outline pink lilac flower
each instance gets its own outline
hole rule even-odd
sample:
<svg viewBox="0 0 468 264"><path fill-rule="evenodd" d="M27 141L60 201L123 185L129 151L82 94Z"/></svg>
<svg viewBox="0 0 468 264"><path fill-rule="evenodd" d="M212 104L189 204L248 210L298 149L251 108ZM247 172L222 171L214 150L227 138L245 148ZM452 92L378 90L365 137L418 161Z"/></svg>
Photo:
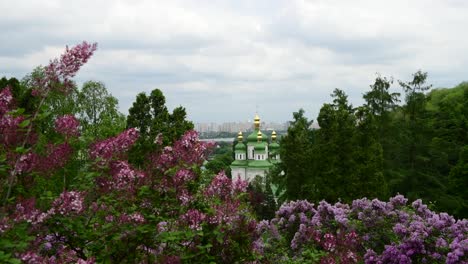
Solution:
<svg viewBox="0 0 468 264"><path fill-rule="evenodd" d="M7 217L5 216L0 219L0 234L4 233L5 232L11 228L12 227L11 220Z"/></svg>
<svg viewBox="0 0 468 264"><path fill-rule="evenodd" d="M15 172L19 175L24 173L28 173L36 167L38 163L39 157L34 153L29 152L29 153L21 155L16 163L16 167Z"/></svg>
<svg viewBox="0 0 468 264"><path fill-rule="evenodd" d="M190 202L192 200L192 196L189 193L187 189L183 188L178 190L177 191L177 198L180 202L182 206L187 206Z"/></svg>
<svg viewBox="0 0 468 264"><path fill-rule="evenodd" d="M86 260L79 258L81 259L78 259L76 263L79 264L92 264L96 263L94 258L90 258Z"/></svg>
<svg viewBox="0 0 468 264"><path fill-rule="evenodd" d="M195 130L190 130L185 133L179 140L174 143L174 152L184 163L189 164L197 164L201 165L205 159L208 151L210 151L215 144L212 142L203 142L198 139L198 134Z"/></svg>
<svg viewBox="0 0 468 264"><path fill-rule="evenodd" d="M78 71L89 59L97 48L97 43L90 44L86 42L83 42L71 48L66 47L65 53L58 59L51 60L48 66L45 67L44 76L36 77L33 81L33 85L35 88L34 95L39 96L45 96L51 90L56 90L61 92L68 93L74 85L70 78L74 77Z"/></svg>
<svg viewBox="0 0 468 264"><path fill-rule="evenodd" d="M19 145L24 139L24 132L20 131L19 124L26 119L22 116L14 117L7 114L0 118L0 143L6 146L12 146ZM32 134L29 138L32 144L34 142Z"/></svg>
<svg viewBox="0 0 468 264"><path fill-rule="evenodd" d="M41 172L46 173L62 167L68 162L73 152L72 148L68 142L64 142L64 143L56 145L48 144L45 155L41 156L35 155L35 163L33 169Z"/></svg>
<svg viewBox="0 0 468 264"><path fill-rule="evenodd" d="M244 180L242 180L239 176L233 183L233 185L232 185L234 193L243 193L247 191L247 188L249 184L248 181Z"/></svg>
<svg viewBox="0 0 468 264"><path fill-rule="evenodd" d="M336 244L336 240L333 234L328 233L324 235L324 240L325 240L323 245L325 250L332 252L335 250Z"/></svg>
<svg viewBox="0 0 468 264"><path fill-rule="evenodd" d="M145 219L141 213L137 212L135 213L134 213L129 216L131 221L135 223L144 223L145 221Z"/></svg>
<svg viewBox="0 0 468 264"><path fill-rule="evenodd" d="M34 225L35 225L39 224L43 222L48 218L50 214L41 211L35 207L35 199L31 198L32 199L27 199L17 204L16 205L16 211L14 217L14 221L16 222L25 221Z"/></svg>
<svg viewBox="0 0 468 264"><path fill-rule="evenodd" d="M92 159L98 160L98 164L103 165L110 161L113 157L123 153L129 150L139 137L138 131L134 128L130 128L117 136L95 143L91 148L90 155Z"/></svg>
<svg viewBox="0 0 468 264"><path fill-rule="evenodd" d="M2 117L9 111L13 101L13 96L11 90L11 89L8 85L7 87L0 91L0 117Z"/></svg>
<svg viewBox="0 0 468 264"><path fill-rule="evenodd" d="M56 119L55 124L55 130L59 133L67 137L74 137L79 136L79 130L78 132L79 122L74 116L70 115L65 115Z"/></svg>
<svg viewBox="0 0 468 264"><path fill-rule="evenodd" d="M198 133L192 130L186 132L182 137L173 144L174 147L166 146L160 154L156 153L151 156L151 162L157 169L165 171L170 168L172 168L178 164L182 164L190 166L193 165L201 165L206 159L209 152L213 149L214 143L212 142L201 142L198 138Z"/></svg>
<svg viewBox="0 0 468 264"><path fill-rule="evenodd" d="M189 227L190 229L197 230L201 230L201 223L205 220L206 216L205 214L196 209L190 209L184 214L180 217L182 221L186 223Z"/></svg>
<svg viewBox="0 0 468 264"><path fill-rule="evenodd" d="M224 223L231 224L235 221L239 219L244 213L245 212L239 211L240 204L240 200L231 200L223 204L214 204L213 203L212 208L214 211L214 215L210 215L208 218L208 222L211 224L220 224Z"/></svg>
<svg viewBox="0 0 468 264"><path fill-rule="evenodd" d="M119 220L120 223L129 223L140 224L145 222L145 219L141 213L137 212L136 213L128 214L124 213L120 215Z"/></svg>
<svg viewBox="0 0 468 264"><path fill-rule="evenodd" d="M84 207L84 193L75 191L65 191L60 194L60 197L55 200L52 204L55 213L67 216L70 215L79 214L83 212L85 208Z"/></svg>
<svg viewBox="0 0 468 264"><path fill-rule="evenodd" d="M173 183L174 181L175 186L179 186L185 184L185 183L194 179L196 175L191 171L183 168L177 171L173 178Z"/></svg>
<svg viewBox="0 0 468 264"><path fill-rule="evenodd" d="M25 263L29 263L33 264L40 263L44 263L44 258L41 256L32 251L28 251L26 252L21 254L20 259Z"/></svg>
<svg viewBox="0 0 468 264"><path fill-rule="evenodd" d="M161 221L163 222L159 222L157 225L157 228L158 232L166 232L168 229L168 223L165 221Z"/></svg>
<svg viewBox="0 0 468 264"><path fill-rule="evenodd" d="M115 161L110 164L111 170L112 180L107 182L107 187L117 190L128 190L132 188L137 182L139 180L144 178L144 173L135 170L125 161Z"/></svg>
<svg viewBox="0 0 468 264"><path fill-rule="evenodd" d="M231 191L232 181L225 175L224 171L222 171L216 175L208 187L205 191L205 195L209 197L216 196L222 199L226 199L231 195Z"/></svg>

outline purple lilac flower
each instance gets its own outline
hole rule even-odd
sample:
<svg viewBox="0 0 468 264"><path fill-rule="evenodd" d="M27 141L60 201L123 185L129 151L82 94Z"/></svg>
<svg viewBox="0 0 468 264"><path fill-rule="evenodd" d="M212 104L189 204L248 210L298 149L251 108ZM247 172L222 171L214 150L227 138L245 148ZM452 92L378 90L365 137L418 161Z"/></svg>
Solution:
<svg viewBox="0 0 468 264"><path fill-rule="evenodd" d="M74 116L70 115L63 115L65 116L58 117L55 122L55 130L59 133L67 137L71 137L78 136L79 134L78 128L79 126L79 122Z"/></svg>

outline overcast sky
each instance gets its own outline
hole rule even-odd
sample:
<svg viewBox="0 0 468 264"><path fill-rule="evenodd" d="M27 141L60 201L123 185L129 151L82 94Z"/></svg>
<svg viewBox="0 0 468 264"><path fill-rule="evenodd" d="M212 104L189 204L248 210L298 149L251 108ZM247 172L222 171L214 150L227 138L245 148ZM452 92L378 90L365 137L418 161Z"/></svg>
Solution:
<svg viewBox="0 0 468 264"><path fill-rule="evenodd" d="M304 108L308 117L315 120L322 104L330 101L330 94L334 88L344 89L354 106L362 103L362 94L367 91L378 73L406 81L411 79L411 74L420 69L429 73L429 82L436 87L452 87L468 79L468 0L404 0L382 1L377 0L359 1L310 0L306 1L284 0L235 0L227 1L199 0L193 1L117 0L44 1L0 0L0 76L21 78L38 65L46 65L51 58L58 57L67 45L71 46L84 40L98 43L98 51L74 79L80 84L87 80L103 81L108 89L119 101L121 112L126 113L139 92L149 92L156 87L164 91L169 109L181 105L186 107L190 119L196 122L244 121L253 118L256 108L264 121L291 121L293 111Z"/></svg>

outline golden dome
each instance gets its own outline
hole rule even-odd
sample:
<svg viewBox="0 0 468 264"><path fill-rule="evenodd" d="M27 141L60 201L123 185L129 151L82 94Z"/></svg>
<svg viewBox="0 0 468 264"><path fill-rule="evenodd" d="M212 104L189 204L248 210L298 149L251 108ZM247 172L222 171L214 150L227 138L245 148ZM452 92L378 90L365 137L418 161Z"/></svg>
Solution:
<svg viewBox="0 0 468 264"><path fill-rule="evenodd" d="M241 131L238 133L238 137L237 138L239 142L242 142L243 140L243 135Z"/></svg>
<svg viewBox="0 0 468 264"><path fill-rule="evenodd" d="M260 141L262 140L262 135L261 131L258 131L257 136L257 140Z"/></svg>
<svg viewBox="0 0 468 264"><path fill-rule="evenodd" d="M254 123L255 129L259 129L260 125L260 119L258 115L259 114L256 114L254 119Z"/></svg>
<svg viewBox="0 0 468 264"><path fill-rule="evenodd" d="M275 131L273 131L271 137L273 141L276 140L277 135Z"/></svg>

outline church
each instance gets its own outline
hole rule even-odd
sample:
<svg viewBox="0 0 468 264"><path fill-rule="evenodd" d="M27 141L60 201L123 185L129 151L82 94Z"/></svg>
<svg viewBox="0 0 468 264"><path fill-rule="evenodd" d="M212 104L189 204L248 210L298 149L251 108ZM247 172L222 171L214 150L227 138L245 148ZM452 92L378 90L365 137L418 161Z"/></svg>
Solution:
<svg viewBox="0 0 468 264"><path fill-rule="evenodd" d="M254 179L257 175L261 176L265 176L269 169L280 160L279 147L276 137L276 133L274 130L271 135L271 139L269 142L267 135L261 132L260 127L260 119L258 115L256 115L254 121L254 129L245 142L241 131L238 133L237 142L234 148L235 155L235 159L231 165L231 170L232 178L236 179L239 177L244 180L250 181Z"/></svg>

